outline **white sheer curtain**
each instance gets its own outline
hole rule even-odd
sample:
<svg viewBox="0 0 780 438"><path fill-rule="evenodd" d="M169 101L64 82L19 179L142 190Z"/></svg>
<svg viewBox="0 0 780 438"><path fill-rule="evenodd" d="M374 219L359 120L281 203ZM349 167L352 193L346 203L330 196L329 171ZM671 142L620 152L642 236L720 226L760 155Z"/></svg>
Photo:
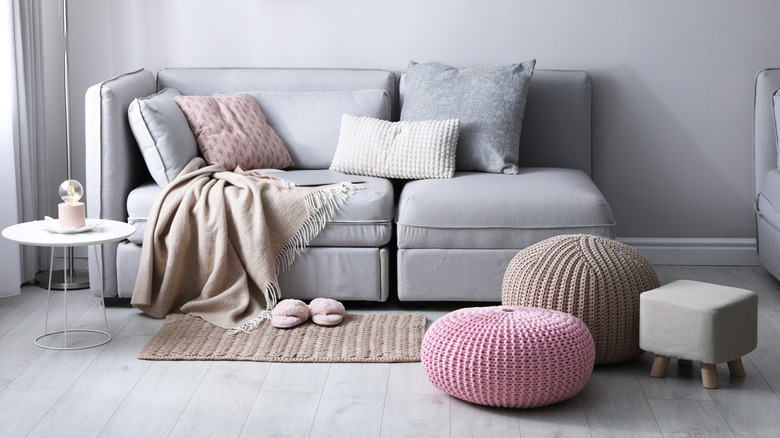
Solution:
<svg viewBox="0 0 780 438"><path fill-rule="evenodd" d="M13 224L38 218L38 163L41 127L39 122L42 104L42 60L41 54L42 36L40 3L36 0L13 0L2 3L0 14L0 44L1 48L0 69L0 102L4 102L0 119L0 187L3 187L0 197L4 206L0 208L0 227L5 227ZM40 260L45 264L45 257L39 257L37 248L21 247L4 239L0 239L0 251L2 258L0 265L0 297L18 293L22 282L31 281L38 270Z"/></svg>
<svg viewBox="0 0 780 438"><path fill-rule="evenodd" d="M20 201L19 206L20 222L41 219L39 193L39 175L45 171L38 159L44 155L42 114L43 106L43 54L41 5L39 0L12 0L16 8L14 20L16 56L16 72L20 139L17 145L17 178ZM22 261L22 278L24 282L31 281L41 266L48 267L48 261L44 252L32 247L24 247Z"/></svg>
<svg viewBox="0 0 780 438"><path fill-rule="evenodd" d="M0 64L6 66L0 70L0 101L5 103L0 110L0 185L3 189L0 196L4 205L0 209L0 227L4 228L18 222L18 208L15 148L17 143L18 136L16 111L18 106L16 100L14 29L13 22L14 10L12 2L4 2L0 12ZM0 265L0 297L18 294L20 290L21 278L21 253L16 244L3 239L0 243L0 251L3 255Z"/></svg>

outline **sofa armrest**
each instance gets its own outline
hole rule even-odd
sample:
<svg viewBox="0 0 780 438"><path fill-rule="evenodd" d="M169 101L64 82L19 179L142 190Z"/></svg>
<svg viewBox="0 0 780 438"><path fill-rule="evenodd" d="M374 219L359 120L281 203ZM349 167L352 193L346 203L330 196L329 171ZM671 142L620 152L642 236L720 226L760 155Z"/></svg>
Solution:
<svg viewBox="0 0 780 438"><path fill-rule="evenodd" d="M143 69L115 77L90 87L85 95L86 197L87 217L102 218L127 222L126 200L129 192L150 177L129 125L126 111L133 99L150 95L157 91L155 77L150 71ZM116 244L101 245L99 257L95 260L90 250L90 282L93 290L102 290L107 297L116 296ZM98 283L102 276L103 284Z"/></svg>
<svg viewBox="0 0 780 438"><path fill-rule="evenodd" d="M778 159L774 117L772 99L774 92L780 88L780 67L759 71L756 77L754 101L754 180L755 197L761 192L761 187L766 173L778 167Z"/></svg>

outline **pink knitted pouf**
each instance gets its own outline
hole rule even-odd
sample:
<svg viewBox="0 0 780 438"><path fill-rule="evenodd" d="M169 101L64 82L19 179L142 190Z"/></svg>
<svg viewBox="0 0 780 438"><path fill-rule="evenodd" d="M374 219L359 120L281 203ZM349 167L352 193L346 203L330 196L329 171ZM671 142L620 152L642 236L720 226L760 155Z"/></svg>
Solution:
<svg viewBox="0 0 780 438"><path fill-rule="evenodd" d="M553 310L527 307L496 306L459 309L436 320L424 336L421 352L421 361L428 380L436 387L448 394L470 402L491 406L524 408L537 407L565 400L575 395L584 387L592 372L595 358L595 345L587 326L579 319L569 314Z"/></svg>

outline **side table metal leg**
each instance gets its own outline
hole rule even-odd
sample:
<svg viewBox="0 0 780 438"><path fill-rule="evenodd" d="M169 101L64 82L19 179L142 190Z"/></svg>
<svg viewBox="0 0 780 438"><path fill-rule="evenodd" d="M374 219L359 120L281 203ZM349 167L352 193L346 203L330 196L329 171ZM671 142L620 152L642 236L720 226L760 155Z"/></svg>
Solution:
<svg viewBox="0 0 780 438"><path fill-rule="evenodd" d="M54 254L55 248L52 246L51 250L49 274L49 279L47 293L47 302L46 313L45 324L44 335L48 334L49 305L51 293L52 273Z"/></svg>
<svg viewBox="0 0 780 438"><path fill-rule="evenodd" d="M97 347L108 343L111 339L107 317L107 313L103 291L103 286L102 273L100 273L100 292L101 303L103 307L103 313L106 330L104 331L93 329L68 329L67 304L67 294L68 296L67 281L64 287L64 329L51 332L48 331L49 303L51 295L51 274L53 270L54 249L52 246L52 253L50 262L49 277L49 284L47 302L47 310L45 326L45 332L34 340L34 343L41 348L55 350L77 350ZM101 335L104 339L87 345L77 345L70 347L68 345L68 332L91 333ZM41 343L41 339L51 336L55 336L63 333L64 339L64 346L59 346L45 345ZM65 263L65 267L62 274L67 278L68 273L73 271L68 266L72 260L68 260L68 248L63 248ZM97 255L97 247L95 250ZM77 340L76 344L80 343ZM97 245L90 245L94 247Z"/></svg>
<svg viewBox="0 0 780 438"><path fill-rule="evenodd" d="M67 280L69 271L67 267L69 263L68 254L67 248L63 247L63 259L64 263L63 270L63 275L66 280L64 283L63 291L64 307L64 348L67 349L68 347L68 321L67 302L67 298L68 292L67 285L68 281Z"/></svg>
<svg viewBox="0 0 780 438"><path fill-rule="evenodd" d="M102 275L102 270L98 268L98 282L100 289L100 296L103 307L104 318L107 334L109 331L109 325L108 325L106 308L104 296L104 287ZM99 256L97 249L97 245L92 245L96 261L100 261ZM98 266L102 266L102 262L98 262ZM108 334L109 338L110 340L110 334Z"/></svg>

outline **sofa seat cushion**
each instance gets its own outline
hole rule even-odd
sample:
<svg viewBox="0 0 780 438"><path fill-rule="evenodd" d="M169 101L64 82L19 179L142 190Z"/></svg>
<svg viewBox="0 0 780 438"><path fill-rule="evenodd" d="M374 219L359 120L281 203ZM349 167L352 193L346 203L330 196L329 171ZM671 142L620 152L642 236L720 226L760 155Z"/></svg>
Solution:
<svg viewBox="0 0 780 438"><path fill-rule="evenodd" d="M148 182L138 187L130 192L127 199L128 223L135 226L135 232L127 238L131 242L139 245L143 243L143 238L148 217L156 198L163 190L159 185Z"/></svg>
<svg viewBox="0 0 780 438"><path fill-rule="evenodd" d="M555 234L586 233L612 237L614 227L614 219L608 203L590 178L580 170L554 168L521 168L519 175L511 175L474 172L456 172L453 179L412 181L405 185L399 199L397 217L398 248L461 249L520 249Z"/></svg>
<svg viewBox="0 0 780 438"><path fill-rule="evenodd" d="M389 243L392 233L394 191L390 181L382 178L360 177L365 181L360 184L363 188L350 197L348 201L341 206L318 236L310 242L310 246L369 247L379 247ZM136 232L128 238L133 243L142 244L146 223L155 200L162 190L156 183L151 181L133 190L127 198L128 222L136 226Z"/></svg>

